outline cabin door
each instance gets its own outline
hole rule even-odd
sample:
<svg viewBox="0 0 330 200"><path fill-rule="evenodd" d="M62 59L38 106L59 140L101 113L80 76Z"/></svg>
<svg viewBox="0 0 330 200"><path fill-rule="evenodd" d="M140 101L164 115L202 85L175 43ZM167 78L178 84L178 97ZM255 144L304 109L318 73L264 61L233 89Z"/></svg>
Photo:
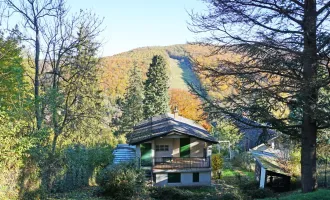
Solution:
<svg viewBox="0 0 330 200"><path fill-rule="evenodd" d="M189 158L190 156L190 138L180 138L180 157L184 157Z"/></svg>
<svg viewBox="0 0 330 200"><path fill-rule="evenodd" d="M150 143L142 143L144 144L140 144L141 156L141 166L152 166L152 144Z"/></svg>

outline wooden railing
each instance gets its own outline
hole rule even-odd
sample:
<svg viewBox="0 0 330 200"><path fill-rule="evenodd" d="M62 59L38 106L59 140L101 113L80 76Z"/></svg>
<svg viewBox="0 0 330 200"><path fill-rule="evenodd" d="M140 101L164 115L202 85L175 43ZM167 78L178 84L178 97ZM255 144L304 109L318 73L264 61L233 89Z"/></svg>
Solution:
<svg viewBox="0 0 330 200"><path fill-rule="evenodd" d="M193 157L189 158L171 157L154 157L153 160L154 165L153 168L158 169L175 169L194 168L210 168L210 157Z"/></svg>

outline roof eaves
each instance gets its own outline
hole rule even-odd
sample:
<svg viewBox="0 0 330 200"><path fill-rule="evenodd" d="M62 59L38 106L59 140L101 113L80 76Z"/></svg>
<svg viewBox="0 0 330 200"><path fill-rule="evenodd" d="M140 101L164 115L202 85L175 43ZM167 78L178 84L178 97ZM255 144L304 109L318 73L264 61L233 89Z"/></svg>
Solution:
<svg viewBox="0 0 330 200"><path fill-rule="evenodd" d="M184 132L173 129L165 132L161 134L154 135L147 138L142 139L138 140L131 142L129 141L128 143L132 145L134 145L146 142L147 141L153 140L153 139L164 136L170 133L175 132L186 135L197 138L204 141L213 143L214 144L218 144L218 141L210 135L213 138L198 137L197 135L191 134Z"/></svg>

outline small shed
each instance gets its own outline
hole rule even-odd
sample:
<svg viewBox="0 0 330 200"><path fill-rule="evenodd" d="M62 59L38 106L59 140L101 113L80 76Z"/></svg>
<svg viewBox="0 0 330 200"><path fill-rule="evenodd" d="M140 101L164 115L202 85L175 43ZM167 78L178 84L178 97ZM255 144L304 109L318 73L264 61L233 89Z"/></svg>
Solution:
<svg viewBox="0 0 330 200"><path fill-rule="evenodd" d="M286 170L286 166L281 162L280 163L280 158L277 157L273 155L260 152L251 152L254 157L256 161L256 165L255 170L256 180L259 181L260 187L261 188L269 187L278 192L286 191L290 190L290 186L291 174Z"/></svg>

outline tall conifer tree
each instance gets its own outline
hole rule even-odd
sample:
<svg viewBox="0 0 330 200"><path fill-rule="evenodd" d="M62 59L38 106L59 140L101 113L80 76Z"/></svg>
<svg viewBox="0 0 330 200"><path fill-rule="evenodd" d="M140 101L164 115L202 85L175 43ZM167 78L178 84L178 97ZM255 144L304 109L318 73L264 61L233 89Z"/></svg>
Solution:
<svg viewBox="0 0 330 200"><path fill-rule="evenodd" d="M144 112L145 118L149 118L156 115L163 114L169 111L169 98L168 91L169 87L168 80L169 78L167 74L166 65L165 59L161 56L157 55L153 57L152 62L147 73L147 79L145 83L144 82L145 91L144 108Z"/></svg>
<svg viewBox="0 0 330 200"><path fill-rule="evenodd" d="M125 93L125 100L123 103L122 108L123 114L121 118L121 133L128 133L132 128L135 125L140 121L143 120L143 101L144 97L143 90L143 82L141 72L139 68L135 65L131 72L130 71L129 85Z"/></svg>

